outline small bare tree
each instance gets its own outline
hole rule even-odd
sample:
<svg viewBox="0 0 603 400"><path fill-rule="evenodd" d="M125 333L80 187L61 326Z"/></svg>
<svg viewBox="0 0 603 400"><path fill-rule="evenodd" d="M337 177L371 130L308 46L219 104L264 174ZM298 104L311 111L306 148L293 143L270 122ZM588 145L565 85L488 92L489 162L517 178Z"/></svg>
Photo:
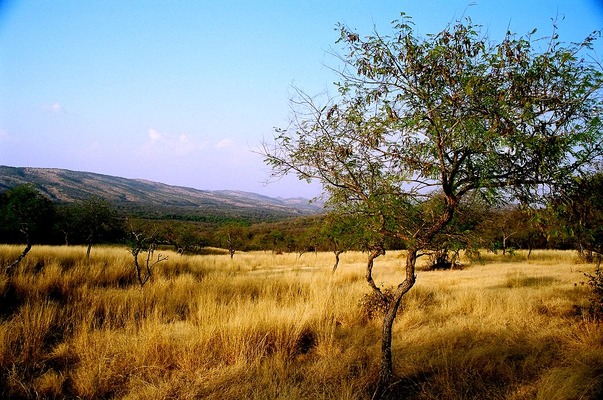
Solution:
<svg viewBox="0 0 603 400"><path fill-rule="evenodd" d="M150 235L146 235L144 231L135 228L130 220L128 220L128 225L132 239L133 239L130 249L130 251L134 259L134 264L138 281L141 287L142 288L152 277L152 268L159 263L168 260L168 256L163 256L160 252L155 259L154 254L157 247L156 238L156 231ZM139 261L139 254L145 252L147 253L145 262L142 267Z"/></svg>
<svg viewBox="0 0 603 400"><path fill-rule="evenodd" d="M235 222L231 222L222 226L218 232L218 235L222 237L221 242L226 245L231 259L233 258L236 251L240 248L242 244L243 230L243 224Z"/></svg>

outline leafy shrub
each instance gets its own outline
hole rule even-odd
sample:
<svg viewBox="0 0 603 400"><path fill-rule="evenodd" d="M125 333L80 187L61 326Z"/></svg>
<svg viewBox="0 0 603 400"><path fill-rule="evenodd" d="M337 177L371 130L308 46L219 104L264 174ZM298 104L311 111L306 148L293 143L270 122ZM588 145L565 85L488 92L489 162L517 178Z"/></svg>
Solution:
<svg viewBox="0 0 603 400"><path fill-rule="evenodd" d="M591 293L589 299L588 314L593 320L598 321L603 321L603 273L600 268L597 268L593 274L584 273L585 277L586 275L588 285L591 289Z"/></svg>
<svg viewBox="0 0 603 400"><path fill-rule="evenodd" d="M439 249L434 251L428 255L429 259L429 270L447 270L451 269L460 268L460 264L458 261L458 251L452 252L452 256L447 249Z"/></svg>

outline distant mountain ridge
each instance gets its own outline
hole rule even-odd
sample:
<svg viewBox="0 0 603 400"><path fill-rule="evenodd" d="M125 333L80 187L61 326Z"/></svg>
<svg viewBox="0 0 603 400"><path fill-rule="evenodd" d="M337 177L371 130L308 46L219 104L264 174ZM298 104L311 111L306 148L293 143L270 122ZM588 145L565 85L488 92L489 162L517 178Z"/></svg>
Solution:
<svg viewBox="0 0 603 400"><path fill-rule="evenodd" d="M250 192L231 190L219 190L211 191L171 185L140 179L131 179L89 172L73 171L64 169L0 166L0 192L25 183L32 184L56 203L71 203L95 196L101 197L123 210L136 213L151 213L157 217L166 216L174 218L199 218L208 216L239 218L257 220L265 220L321 213L323 204L315 204L306 199L296 198L274 198Z"/></svg>

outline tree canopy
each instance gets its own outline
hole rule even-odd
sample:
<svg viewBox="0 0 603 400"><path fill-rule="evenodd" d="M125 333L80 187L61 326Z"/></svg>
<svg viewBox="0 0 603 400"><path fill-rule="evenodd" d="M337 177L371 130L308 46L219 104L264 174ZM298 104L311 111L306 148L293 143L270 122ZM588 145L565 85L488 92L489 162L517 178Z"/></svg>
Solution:
<svg viewBox="0 0 603 400"><path fill-rule="evenodd" d="M580 255L589 261L593 259L593 253L598 254L598 260L603 252L603 199L601 195L603 188L603 172L599 171L589 176L578 178L557 194L551 203L549 209L552 221L549 223L557 228L552 231L559 236L569 238L578 250Z"/></svg>
<svg viewBox="0 0 603 400"><path fill-rule="evenodd" d="M40 241L43 241L45 236L49 236L55 220L55 209L51 201L32 186L27 184L17 186L6 192L0 194L0 238L6 239L10 242L25 242L25 248L19 257L5 268L5 272L11 272L29 252L33 244ZM20 237L17 238L16 232Z"/></svg>
<svg viewBox="0 0 603 400"><path fill-rule="evenodd" d="M1 226L0 231L4 231L3 235L13 235L17 232L20 232L20 237L5 238L12 242L19 241L29 243L44 240L45 237L50 235L51 230L55 221L55 211L54 206L50 200L31 185L20 185L1 194L0 199L0 218Z"/></svg>

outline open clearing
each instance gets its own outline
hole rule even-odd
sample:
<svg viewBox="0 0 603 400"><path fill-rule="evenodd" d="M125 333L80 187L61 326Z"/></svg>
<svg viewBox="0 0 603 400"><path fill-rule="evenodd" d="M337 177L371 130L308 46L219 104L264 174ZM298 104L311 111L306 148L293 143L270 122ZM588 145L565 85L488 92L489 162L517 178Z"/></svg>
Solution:
<svg viewBox="0 0 603 400"><path fill-rule="evenodd" d="M360 303L369 290L364 278L366 254L351 252L342 255L338 271L331 273L335 257L329 253L307 254L237 253L231 261L228 255L181 256L168 251L169 260L155 266L154 278L141 289L136 279L131 255L125 247L96 247L87 261L84 247L34 247L12 276L0 275L0 389L2 398L83 398L168 399L181 398L238 399L369 399L378 376L381 320L368 318ZM482 262L464 262L463 270L417 272L417 283L407 296L394 326L394 363L398 381L393 390L400 399L596 399L603 395L603 329L582 314L589 292L583 273L594 271L594 265L577 263L573 252L536 251L528 261L524 252L511 256L484 254ZM391 251L376 260L374 276L377 285L396 285L401 281L404 253ZM5 266L23 250L16 246L0 246L0 262Z"/></svg>

